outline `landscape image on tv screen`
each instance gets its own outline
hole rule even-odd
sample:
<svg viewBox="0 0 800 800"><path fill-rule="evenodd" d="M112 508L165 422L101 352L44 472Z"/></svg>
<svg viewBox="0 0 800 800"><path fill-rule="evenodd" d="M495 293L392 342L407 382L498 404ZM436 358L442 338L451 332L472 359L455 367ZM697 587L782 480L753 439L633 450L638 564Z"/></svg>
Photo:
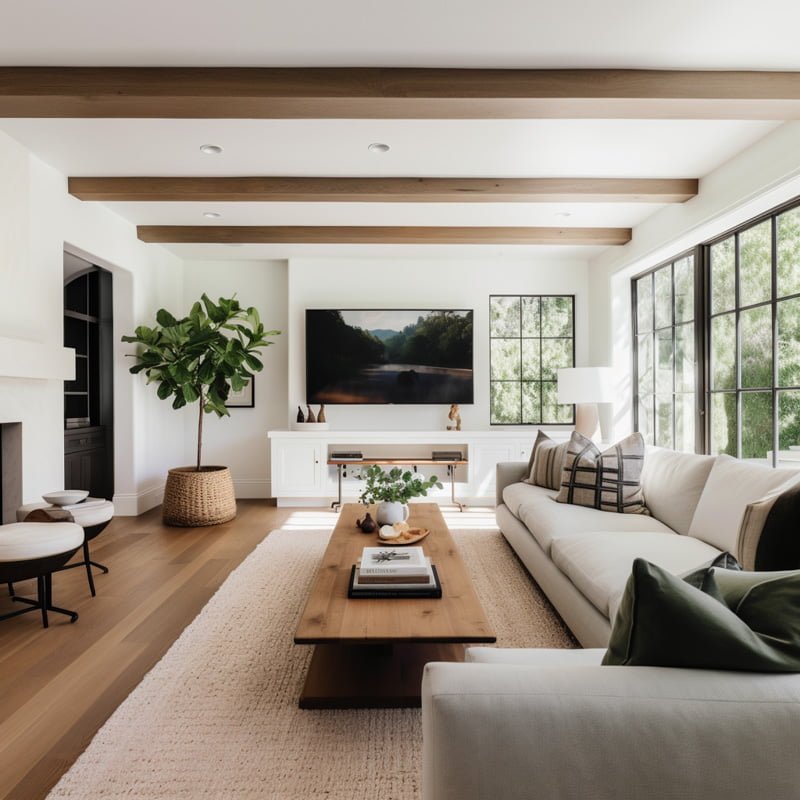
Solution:
<svg viewBox="0 0 800 800"><path fill-rule="evenodd" d="M306 314L306 370L307 402L334 404L473 404L473 310L317 310L307 309Z"/></svg>

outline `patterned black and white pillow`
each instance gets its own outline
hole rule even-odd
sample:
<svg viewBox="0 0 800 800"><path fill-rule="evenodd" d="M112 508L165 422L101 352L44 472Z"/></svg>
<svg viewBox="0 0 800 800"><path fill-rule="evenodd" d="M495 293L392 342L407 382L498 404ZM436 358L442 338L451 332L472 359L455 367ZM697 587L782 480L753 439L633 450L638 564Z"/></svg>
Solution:
<svg viewBox="0 0 800 800"><path fill-rule="evenodd" d="M559 495L555 498L559 502L585 506L605 511L621 513L650 514L645 505L641 484L641 477L645 454L645 442L640 432L632 434L601 453L593 441L575 431L571 437L564 460Z"/></svg>

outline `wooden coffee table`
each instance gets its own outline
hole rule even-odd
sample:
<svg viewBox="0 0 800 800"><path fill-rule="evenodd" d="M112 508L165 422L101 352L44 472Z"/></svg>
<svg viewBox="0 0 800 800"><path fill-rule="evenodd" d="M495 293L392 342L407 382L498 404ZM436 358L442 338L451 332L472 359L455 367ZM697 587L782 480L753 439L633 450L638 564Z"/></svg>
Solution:
<svg viewBox="0 0 800 800"><path fill-rule="evenodd" d="M294 637L294 643L316 645L299 703L301 708L419 707L423 666L430 661L463 661L464 644L496 642L496 637L485 615L455 543L437 505L432 503L413 503L408 523L415 527L429 528L432 533L419 543L437 568L442 586L442 599L348 599L347 594L351 567L360 558L363 547L380 545L377 534L363 534L356 526L356 518L364 515L364 505L344 504L313 585Z"/></svg>

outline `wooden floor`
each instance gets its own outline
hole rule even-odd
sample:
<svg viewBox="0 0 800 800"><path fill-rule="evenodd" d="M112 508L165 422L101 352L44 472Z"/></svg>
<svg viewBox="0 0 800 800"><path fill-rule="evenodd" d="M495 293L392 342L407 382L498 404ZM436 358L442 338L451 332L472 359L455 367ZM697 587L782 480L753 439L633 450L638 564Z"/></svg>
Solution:
<svg viewBox="0 0 800 800"><path fill-rule="evenodd" d="M80 612L80 619L73 625L62 615L52 614L50 629L44 630L37 612L0 622L0 799L31 800L42 799L85 748L96 731L160 658L233 570L270 531L281 526L293 512L256 501L239 501L239 517L227 525L195 529L163 527L158 509L136 518L117 517L92 544L93 559L110 567L109 575L96 574L97 597L91 599L83 568L55 574L53 582L54 604ZM17 609L0 586L0 614ZM34 581L16 584L18 594L34 593Z"/></svg>

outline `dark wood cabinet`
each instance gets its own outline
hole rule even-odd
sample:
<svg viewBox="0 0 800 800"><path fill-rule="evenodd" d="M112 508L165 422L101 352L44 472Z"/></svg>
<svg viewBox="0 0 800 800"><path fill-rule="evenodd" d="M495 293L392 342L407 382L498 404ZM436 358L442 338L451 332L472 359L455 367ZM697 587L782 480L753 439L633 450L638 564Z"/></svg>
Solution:
<svg viewBox="0 0 800 800"><path fill-rule="evenodd" d="M84 488L90 491L91 496L110 498L113 494L113 487L109 480L110 476L107 467L109 449L106 440L106 428L100 426L65 431L65 487L70 488Z"/></svg>
<svg viewBox="0 0 800 800"><path fill-rule="evenodd" d="M86 268L73 275L64 283L64 344L76 351L76 379L64 382L65 454L65 488L89 490L91 496L111 499L114 490L113 469L113 350L112 277L110 273L87 263Z"/></svg>

